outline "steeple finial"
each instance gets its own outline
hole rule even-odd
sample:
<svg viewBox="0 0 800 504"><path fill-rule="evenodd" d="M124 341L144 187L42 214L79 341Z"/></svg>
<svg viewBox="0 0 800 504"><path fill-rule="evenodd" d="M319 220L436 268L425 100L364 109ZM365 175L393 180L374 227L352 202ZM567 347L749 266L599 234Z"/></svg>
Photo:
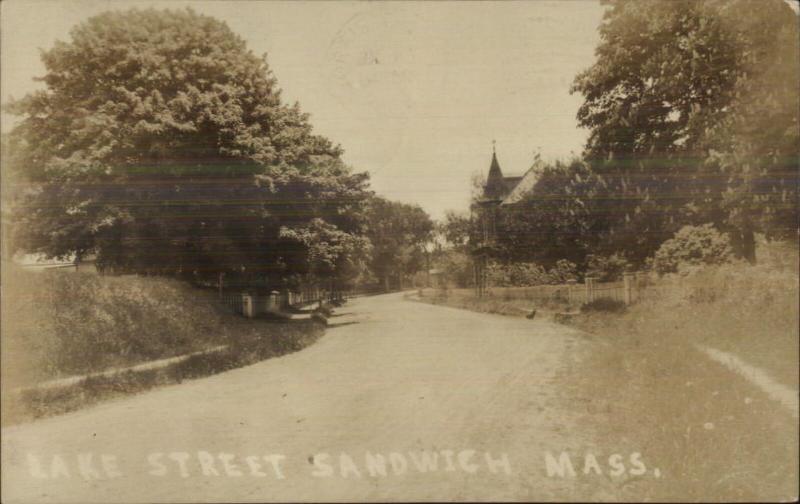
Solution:
<svg viewBox="0 0 800 504"><path fill-rule="evenodd" d="M496 154L496 141L494 138L492 141L493 154Z"/></svg>
<svg viewBox="0 0 800 504"><path fill-rule="evenodd" d="M484 189L484 198L495 199L501 197L505 189L504 186L503 176L496 155L495 140L492 141L493 148L493 152L489 171Z"/></svg>

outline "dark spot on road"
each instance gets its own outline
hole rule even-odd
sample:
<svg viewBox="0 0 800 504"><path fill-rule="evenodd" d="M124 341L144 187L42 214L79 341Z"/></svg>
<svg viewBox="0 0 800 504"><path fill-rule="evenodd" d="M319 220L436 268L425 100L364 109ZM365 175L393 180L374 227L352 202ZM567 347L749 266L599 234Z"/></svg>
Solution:
<svg viewBox="0 0 800 504"><path fill-rule="evenodd" d="M314 462L314 456L312 455L313 456L309 456L308 459L307 459L310 464L313 464Z"/></svg>

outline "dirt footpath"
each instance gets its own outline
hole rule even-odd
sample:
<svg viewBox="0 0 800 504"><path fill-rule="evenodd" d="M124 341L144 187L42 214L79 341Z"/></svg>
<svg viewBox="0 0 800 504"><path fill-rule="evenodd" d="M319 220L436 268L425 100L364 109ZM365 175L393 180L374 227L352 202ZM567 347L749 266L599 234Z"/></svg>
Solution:
<svg viewBox="0 0 800 504"><path fill-rule="evenodd" d="M409 301L398 294L355 299L339 310L322 340L303 351L211 377L163 388L58 417L2 430L2 502L63 501L82 502L193 501L515 500L614 499L614 491L626 478L654 478L658 472L636 447L617 446L604 439L605 452L592 442L592 433L576 428L575 402L560 384L559 373L589 348L577 332L550 323L470 312Z"/></svg>

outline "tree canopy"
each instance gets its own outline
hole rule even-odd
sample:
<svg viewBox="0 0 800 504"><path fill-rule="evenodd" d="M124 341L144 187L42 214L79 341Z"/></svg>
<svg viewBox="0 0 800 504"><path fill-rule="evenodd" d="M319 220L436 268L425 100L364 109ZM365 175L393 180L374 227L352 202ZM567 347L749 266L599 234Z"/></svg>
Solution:
<svg viewBox="0 0 800 504"><path fill-rule="evenodd" d="M465 251L467 250L470 238L474 232L473 228L474 224L471 220L469 214L452 211L446 211L444 220L437 224L436 229L439 236L448 244L454 248Z"/></svg>
<svg viewBox="0 0 800 504"><path fill-rule="evenodd" d="M225 23L190 10L135 10L102 13L73 28L70 39L41 54L47 71L41 79L46 87L6 106L22 120L9 137L13 165L29 182L17 215L16 246L55 257L95 252L101 268L144 273L207 275L223 272L280 277L323 270L306 262L310 253L330 264L342 262L329 254L354 253L363 224L363 207L367 194L368 175L353 172L341 161L342 148L314 133L308 117L297 104L285 105L265 57L256 57ZM309 242L322 234L336 234L336 245L323 252Z"/></svg>
<svg viewBox="0 0 800 504"><path fill-rule="evenodd" d="M384 289L390 288L390 279L398 279L398 283L402 286L402 278L421 270L425 264L425 246L432 240L434 224L429 215L420 206L391 201L376 196L369 201L368 212L367 234L372 244L371 272L384 283Z"/></svg>
<svg viewBox="0 0 800 504"><path fill-rule="evenodd" d="M658 0L605 0L607 8L600 30L601 40L594 65L576 77L572 90L585 96L578 114L579 123L591 131L584 154L601 181L607 199L616 212L605 214L608 239L618 248L651 254L664 239L685 224L711 222L735 235L740 255L753 259L752 238L754 230L785 237L797 232L797 174L800 149L798 126L800 64L797 15L781 0L680 0L665 2Z"/></svg>

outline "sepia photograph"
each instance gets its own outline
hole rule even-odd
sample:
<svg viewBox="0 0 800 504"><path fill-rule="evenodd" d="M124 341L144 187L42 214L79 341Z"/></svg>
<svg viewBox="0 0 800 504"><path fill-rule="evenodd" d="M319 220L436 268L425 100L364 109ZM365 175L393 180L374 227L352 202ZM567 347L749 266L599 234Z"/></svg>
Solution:
<svg viewBox="0 0 800 504"><path fill-rule="evenodd" d="M505 1L3 0L0 4L0 495L2 503L443 502L797 502L800 477L800 4L795 0L511 0Z"/></svg>

